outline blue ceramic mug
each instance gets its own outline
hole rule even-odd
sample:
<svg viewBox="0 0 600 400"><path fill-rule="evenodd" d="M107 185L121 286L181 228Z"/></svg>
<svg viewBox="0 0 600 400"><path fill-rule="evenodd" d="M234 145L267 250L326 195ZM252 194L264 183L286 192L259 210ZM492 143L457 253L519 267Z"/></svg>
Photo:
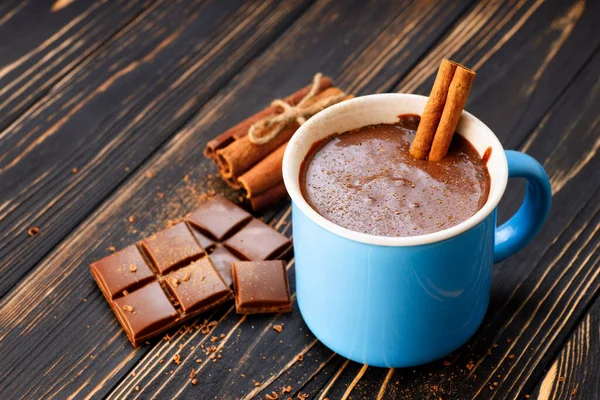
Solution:
<svg viewBox="0 0 600 400"><path fill-rule="evenodd" d="M546 173L537 161L521 152L505 151L491 130L471 114L463 111L457 131L472 143L481 155L491 147L491 155L487 164L491 179L489 198L484 206L468 220L442 231L414 237L383 237L351 231L326 220L310 207L301 194L299 183L301 164L313 143L330 135L373 124L397 122L399 114L422 114L427 97L407 94L378 94L353 99L328 108L309 119L295 134L287 147L283 162L284 182L292 200L292 207L297 299L303 318L314 335L332 350L354 361L380 367L403 367L419 365L443 357L465 343L480 326L489 302L492 266L522 248L536 236L546 219L551 203L551 189ZM504 192L509 176L527 179L526 196L518 212L502 226L496 227L497 206Z"/></svg>

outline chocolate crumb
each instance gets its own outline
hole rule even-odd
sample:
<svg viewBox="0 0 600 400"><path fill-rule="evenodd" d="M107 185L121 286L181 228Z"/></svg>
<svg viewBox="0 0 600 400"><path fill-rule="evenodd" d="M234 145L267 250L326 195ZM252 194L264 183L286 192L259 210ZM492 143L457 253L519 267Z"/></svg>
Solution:
<svg viewBox="0 0 600 400"><path fill-rule="evenodd" d="M276 392L272 392L272 394L266 394L266 399L269 400L277 400L278 398L278 394Z"/></svg>
<svg viewBox="0 0 600 400"><path fill-rule="evenodd" d="M210 340L212 343L213 341L213 343L218 341L220 339L216 336L212 336Z"/></svg>
<svg viewBox="0 0 600 400"><path fill-rule="evenodd" d="M179 280L177 278L171 277L170 276L169 281L175 288L177 288L179 284Z"/></svg>
<svg viewBox="0 0 600 400"><path fill-rule="evenodd" d="M450 366L451 364L451 362L447 360L444 361L444 366Z"/></svg>
<svg viewBox="0 0 600 400"><path fill-rule="evenodd" d="M185 271L185 273L182 279L183 282L185 282L189 280L191 276L191 273L189 271Z"/></svg>
<svg viewBox="0 0 600 400"><path fill-rule="evenodd" d="M292 391L292 387L291 386L287 386L287 387L282 388L282 394L289 393Z"/></svg>
<svg viewBox="0 0 600 400"><path fill-rule="evenodd" d="M309 396L307 394L299 393L297 395L298 399L302 400L306 400Z"/></svg>
<svg viewBox="0 0 600 400"><path fill-rule="evenodd" d="M135 386L135 390L138 391L139 391L139 386Z"/></svg>
<svg viewBox="0 0 600 400"><path fill-rule="evenodd" d="M148 178L152 178L154 175L152 171L147 171L145 175Z"/></svg>
<svg viewBox="0 0 600 400"><path fill-rule="evenodd" d="M475 365L473 361L469 361L466 366L466 367L468 370L472 370L473 369Z"/></svg>
<svg viewBox="0 0 600 400"><path fill-rule="evenodd" d="M282 327L281 325L275 325L274 324L273 329L279 333L281 333L283 328Z"/></svg>
<svg viewBox="0 0 600 400"><path fill-rule="evenodd" d="M196 379L192 379L191 383L193 384L191 385L196 385L198 384L198 380Z"/></svg>
<svg viewBox="0 0 600 400"><path fill-rule="evenodd" d="M128 220L130 223L134 223L135 221L135 220L134 216L130 216L129 215Z"/></svg>
<svg viewBox="0 0 600 400"><path fill-rule="evenodd" d="M128 305L124 305L123 308L123 310L130 312L133 312L134 310L134 308L132 306Z"/></svg>
<svg viewBox="0 0 600 400"><path fill-rule="evenodd" d="M163 364L164 363L164 359L160 359L159 362L159 364Z"/></svg>
<svg viewBox="0 0 600 400"><path fill-rule="evenodd" d="M262 384L261 383L257 381L258 382L255 382L254 386L257 387L258 387Z"/></svg>
<svg viewBox="0 0 600 400"><path fill-rule="evenodd" d="M135 264L131 264L130 267L130 271L135 273L137 270L137 268Z"/></svg>
<svg viewBox="0 0 600 400"><path fill-rule="evenodd" d="M109 251L114 253L116 250L117 249L113 246L109 246L108 249Z"/></svg>
<svg viewBox="0 0 600 400"><path fill-rule="evenodd" d="M208 327L213 327L217 325L218 324L217 321L211 321L209 322L208 323Z"/></svg>
<svg viewBox="0 0 600 400"><path fill-rule="evenodd" d="M72 171L73 174L76 174L78 172L78 168L73 168Z"/></svg>
<svg viewBox="0 0 600 400"><path fill-rule="evenodd" d="M178 365L181 364L181 357L179 353L175 354L173 358L173 362Z"/></svg>
<svg viewBox="0 0 600 400"><path fill-rule="evenodd" d="M31 238L32 237L38 233L39 233L40 229L36 227L31 227L33 228L29 229L28 234Z"/></svg>
<svg viewBox="0 0 600 400"><path fill-rule="evenodd" d="M195 369L193 368L192 367L190 374L190 378L192 379L196 377L197 373Z"/></svg>
<svg viewBox="0 0 600 400"><path fill-rule="evenodd" d="M201 333L205 335L209 333L210 332L210 328L208 327L206 327L202 329L201 332Z"/></svg>
<svg viewBox="0 0 600 400"><path fill-rule="evenodd" d="M297 361L301 361L299 362L303 361L303 354L299 354L297 357Z"/></svg>
<svg viewBox="0 0 600 400"><path fill-rule="evenodd" d="M220 336L220 338L225 338L225 334L222 333Z"/></svg>
<svg viewBox="0 0 600 400"><path fill-rule="evenodd" d="M511 354L507 357L510 359L514 359L515 357L515 355L513 354Z"/></svg>
<svg viewBox="0 0 600 400"><path fill-rule="evenodd" d="M203 360L199 358L195 360L197 364L198 363L202 363Z"/></svg>

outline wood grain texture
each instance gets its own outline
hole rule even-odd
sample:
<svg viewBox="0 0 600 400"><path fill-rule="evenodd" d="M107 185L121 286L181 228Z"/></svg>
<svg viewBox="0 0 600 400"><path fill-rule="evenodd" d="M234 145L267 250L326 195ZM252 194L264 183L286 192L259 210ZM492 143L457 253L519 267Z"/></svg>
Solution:
<svg viewBox="0 0 600 400"><path fill-rule="evenodd" d="M407 21L430 20L445 14L449 18L432 33L441 34L466 5L450 1L443 7L431 9L436 2L408 5L402 8L391 2L368 14L339 2L323 2L315 5L261 57L255 60L222 91L205 106L200 114L147 163L134 172L133 176L63 242L2 301L0 313L1 324L0 350L11 367L2 373L0 390L9 390L27 397L56 396L77 392L82 396L91 395L103 396L119 381L114 395L150 397L155 393L168 397L183 389L182 397L208 389L233 396L246 395L256 388L251 379L265 383L270 376L290 377L284 369L302 349L307 349L307 362L313 353L320 363L301 363L304 379L310 383L323 383L330 364L318 367L328 359L319 358L320 353L330 357L330 352L318 343L308 347L315 340L308 333L297 311L285 316L256 316L243 320L228 309L220 309L212 319L222 319L216 329L227 336L222 361L202 367L198 376L201 384L196 387L189 384L189 371L197 364L191 357L175 370L172 364L159 364L159 359L169 360L183 343L186 349L204 339L191 332L174 334L170 342L155 341L136 350L132 349L92 280L86 267L90 262L105 255L109 246L121 247L165 226L168 220L180 217L196 205L200 194L211 187L218 191L226 191L225 185L213 178L214 168L201 157L206 140L265 105L255 100L282 96L305 84L317 69L327 73L339 71L341 62L346 70L369 70L370 66L357 59L357 48L364 47L373 52L381 45L402 32ZM413 49L411 58L406 60L403 74L435 40L435 34L427 40L414 41L422 50ZM223 380L224 376L239 365L239 359L246 359L243 372L247 379ZM24 373L44 376L52 385L20 378ZM276 321L285 322L284 331L279 335L269 327ZM290 235L289 225L273 221L274 226ZM375 20L379 29L365 30L360 27ZM273 333L285 342L272 346ZM340 86L350 84L354 79L338 79ZM315 41L329 38L327 42L315 47ZM133 214L136 222L131 225L126 219ZM288 369L299 371L295 362ZM340 25L326 24L339 19ZM410 31L410 35L419 36L419 31ZM314 60L322 60L323 64L314 65ZM39 295L46 298L42 303L38 302Z"/></svg>
<svg viewBox="0 0 600 400"><path fill-rule="evenodd" d="M600 335L600 298L597 298L593 305L583 318L567 342L562 348L558 356L550 365L547 372L530 397L537 400L573 399L595 399L600 391Z"/></svg>
<svg viewBox="0 0 600 400"><path fill-rule="evenodd" d="M107 40L142 12L146 2L140 0L101 2L81 0L71 4L60 4L54 1L15 0L3 2L0 6L0 112L0 132L4 129L77 65L103 45Z"/></svg>
<svg viewBox="0 0 600 400"><path fill-rule="evenodd" d="M0 271L5 275L0 284L0 297L22 278L49 250L53 248L142 162L159 147L209 98L304 9L306 2L262 2L258 5L241 1L225 2L188 0L179 2L163 1L153 4L144 13L66 77L13 125L0 134L0 249ZM41 230L32 240L26 232L35 226Z"/></svg>
<svg viewBox="0 0 600 400"><path fill-rule="evenodd" d="M494 1L479 1L446 31L464 7L448 14L449 4L436 8L431 4L405 6L385 5L370 13L336 2L317 3L267 51L251 63L203 107L200 113L156 154L133 173L130 178L33 270L0 304L0 351L6 366L0 367L0 390L24 397L106 396L115 398L188 397L210 394L212 398L265 398L266 394L292 385L291 398L300 393L316 398L522 398L544 380L544 368L551 368L560 348L600 290L600 207L598 142L600 97L597 5L576 1L513 1L507 6ZM490 308L481 329L468 344L446 359L414 369L390 370L366 367L343 359L315 340L301 320L297 308L289 315L240 317L226 306L205 317L220 322L208 336L181 328L169 341L159 340L133 351L88 273L87 263L106 254L108 246L123 247L166 225L194 207L201 193L214 190L236 196L214 177L214 167L199 161L206 140L264 106L255 99L282 96L307 82L317 69L334 76L341 88L351 87L360 93L386 90L399 81L395 89L427 93L437 63L443 55L478 67L478 75L487 77L467 108L489 124L508 147L518 147L540 160L549 172L555 197L549 222L537 239L523 251L495 268ZM280 231L290 236L289 209L285 203L265 214L265 218ZM222 358L214 363L197 349L214 335L220 338L215 344L223 349ZM501 206L505 212L515 208L521 200L511 186ZM431 37L407 28L409 17ZM190 368L198 369L198 386L189 384ZM180 366L169 361L179 352L184 360ZM427 24L428 18L437 22L443 14L447 24ZM281 334L271 329L274 323L284 323ZM30 376L44 376L44 383L32 382ZM364 30L376 20L381 29ZM294 264L288 264L292 288ZM441 32L447 34L432 46ZM135 224L126 220L134 214Z"/></svg>

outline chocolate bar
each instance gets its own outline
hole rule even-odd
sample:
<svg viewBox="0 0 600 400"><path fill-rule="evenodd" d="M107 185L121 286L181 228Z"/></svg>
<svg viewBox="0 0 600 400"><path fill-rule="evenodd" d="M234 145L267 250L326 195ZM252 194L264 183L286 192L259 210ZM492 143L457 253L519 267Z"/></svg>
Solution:
<svg viewBox="0 0 600 400"><path fill-rule="evenodd" d="M221 196L215 196L204 203L184 221L123 249L90 265L91 272L106 299L122 325L131 343L135 346L232 298L234 294L230 288L232 282L230 265L232 261L247 260L261 261L279 256L289 248L291 241Z"/></svg>
<svg viewBox="0 0 600 400"><path fill-rule="evenodd" d="M198 243L187 225L183 222L156 234L136 245L132 245L90 265L91 272L119 320L133 345L137 346L149 338L158 334L232 298L233 294L202 247Z"/></svg>
<svg viewBox="0 0 600 400"><path fill-rule="evenodd" d="M231 266L234 284L236 309L236 313L243 314L290 312L292 308L287 275L284 262L280 260L275 261L249 262L233 262Z"/></svg>

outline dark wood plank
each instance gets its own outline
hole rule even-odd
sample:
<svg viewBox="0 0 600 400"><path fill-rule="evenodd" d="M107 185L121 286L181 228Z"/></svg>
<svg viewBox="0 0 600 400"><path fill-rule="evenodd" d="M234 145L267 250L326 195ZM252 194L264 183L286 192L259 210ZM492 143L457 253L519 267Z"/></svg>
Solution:
<svg viewBox="0 0 600 400"><path fill-rule="evenodd" d="M231 2L186 0L182 2L161 1L79 66L15 124L0 134L0 260L0 271L4 277L0 284L1 297L26 274L141 163L160 146L244 65L305 9L306 2L262 2L258 5L240 0ZM32 241L26 232L35 226L41 230Z"/></svg>
<svg viewBox="0 0 600 400"><path fill-rule="evenodd" d="M531 398L543 400L556 399L595 399L600 391L600 298L597 298L592 307L586 314L560 352L557 358L551 364L543 379L532 394Z"/></svg>
<svg viewBox="0 0 600 400"><path fill-rule="evenodd" d="M153 2L140 0L130 1L95 2L86 0L73 2L57 1L28 1L14 0L4 2L0 8L0 132L14 121L41 96L83 60L95 51Z"/></svg>
<svg viewBox="0 0 600 400"><path fill-rule="evenodd" d="M200 385L193 387L187 382L195 357L187 359L172 376L164 374L175 370L173 363L167 363L184 343L186 349L208 339L196 331L175 333L171 342L155 342L133 351L90 276L87 264L107 254L107 246L121 247L165 226L168 220L180 217L196 205L200 194L209 189L224 191L224 186L210 175L215 169L202 158L202 150L208 139L263 106L267 99L284 95L305 84L318 69L335 77L342 71L355 71L338 81L342 87L369 79L358 76L379 67L379 74L405 74L421 55L456 18L468 3L446 2L428 2L398 6L395 2L385 3L366 14L358 6L333 1L316 4L264 55L255 60L206 106L194 121L170 141L166 147L142 167L87 220L75 231L2 301L0 313L0 326L6 327L5 335L1 335L0 350L11 367L2 376L0 389L23 393L28 397L60 395L71 393L105 395L117 382L122 381L114 395L139 394L145 398L162 389L161 396L168 397L184 388L184 397L207 389L225 398L236 398L254 391L252 379L263 381L283 371L302 349L308 349L307 361L326 350L308 336L298 336L298 330L309 335L297 311L289 315L254 317L243 320L228 308L220 309L211 319L221 320L214 334L226 334L224 359L204 366L199 375ZM389 52L403 59L395 69L385 69L383 65L365 64L360 56L365 51L377 54L396 37L407 37ZM270 346L271 335L277 333L267 328L276 320L285 322L281 346ZM229 371L237 368L240 360L246 360L243 366L246 379L223 379ZM25 379L24 372L41 376L52 385ZM280 230L289 234L289 225L275 224ZM40 303L33 299L45 294L47 301ZM408 23L414 23L418 30L406 30ZM131 225L126 218L134 214L135 222ZM298 365L313 368L313 363L304 362ZM314 374L306 367L306 380ZM322 382L323 378L319 376L309 382ZM128 373L136 363L135 376ZM430 36L425 37L420 29L426 29ZM430 21L438 21L434 30ZM362 29L370 23L374 29ZM289 368L298 371L294 362ZM328 372L326 366L317 372ZM365 85L364 91L375 90Z"/></svg>

